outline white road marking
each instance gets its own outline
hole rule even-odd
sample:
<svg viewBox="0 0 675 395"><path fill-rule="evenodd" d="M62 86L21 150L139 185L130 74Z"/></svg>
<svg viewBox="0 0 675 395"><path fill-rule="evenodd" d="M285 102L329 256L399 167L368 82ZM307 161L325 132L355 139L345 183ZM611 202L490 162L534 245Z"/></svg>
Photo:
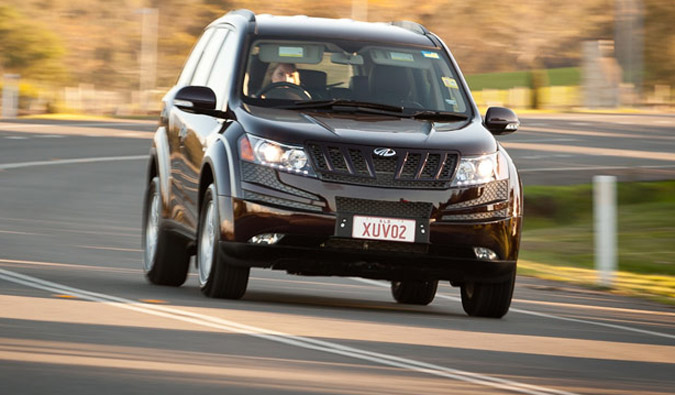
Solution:
<svg viewBox="0 0 675 395"><path fill-rule="evenodd" d="M629 327L620 325L610 324L602 322L572 318L543 313L527 310L515 308L510 308L509 311L512 312L529 315L552 319L598 326L643 334L660 337L671 339L675 339L675 335ZM389 283L366 279L358 278L351 278L352 280L387 288L390 287ZM461 302L461 298L457 297L439 294L435 297L454 301Z"/></svg>
<svg viewBox="0 0 675 395"><path fill-rule="evenodd" d="M154 132L149 131L147 132L133 129L140 129L131 124L59 124L55 125L51 124L30 124L8 123L0 123L0 132L9 134L13 133L46 135L44 134L98 137L131 138L138 138L147 139L152 137ZM136 124L140 126L145 124ZM131 128L124 128L129 126Z"/></svg>
<svg viewBox="0 0 675 395"><path fill-rule="evenodd" d="M540 135L544 134L563 135L586 136L607 138L613 141L616 139L636 139L643 140L647 139L666 140L670 141L675 140L675 136L666 136L651 134L645 135L645 131L633 130L631 134L629 130L611 132L607 131L589 130L581 130L558 128L552 128L534 127L522 126L522 132L525 133ZM608 128L616 129L615 125L609 124Z"/></svg>
<svg viewBox="0 0 675 395"><path fill-rule="evenodd" d="M24 136L5 136L5 139L16 140L27 140L31 138L38 138L49 139L62 138L66 137L63 135L59 135L49 134L47 135L34 135L30 137Z"/></svg>
<svg viewBox="0 0 675 395"><path fill-rule="evenodd" d="M536 144L503 141L501 144L509 150L520 150L544 152L550 152L574 154L577 155L581 154L591 156L605 156L627 158L667 161L671 161L675 162L675 153L664 151L660 152L625 149L606 148L583 146L579 146L559 144L546 144L542 143ZM675 139L675 136L670 137Z"/></svg>
<svg viewBox="0 0 675 395"><path fill-rule="evenodd" d="M564 154L554 154L552 155L528 155L519 157L518 159L531 160L540 159L561 158L567 158L572 157L578 155Z"/></svg>
<svg viewBox="0 0 675 395"><path fill-rule="evenodd" d="M139 253L144 251L139 249L119 248L113 247L95 246L79 245L75 245L75 247L86 249L101 250L111 251L130 252Z"/></svg>
<svg viewBox="0 0 675 395"><path fill-rule="evenodd" d="M48 224L55 224L61 227L67 225L76 227L78 230L67 230L65 231L78 232L83 232L78 229L84 228L94 228L100 233L98 230L101 228L100 223L74 222L60 219L60 220L37 219L33 218L22 218L0 217L0 220L6 221ZM128 232L134 232L139 230L134 227L127 227L108 225L107 224L106 229ZM121 233L118 233L116 235L125 235ZM107 233L111 235L115 235L114 233Z"/></svg>
<svg viewBox="0 0 675 395"><path fill-rule="evenodd" d="M32 236L37 235L39 234L33 233L32 233L16 231L0 230L0 233L12 234L21 235L30 235Z"/></svg>
<svg viewBox="0 0 675 395"><path fill-rule="evenodd" d="M74 264L63 263L45 262L31 261L8 259L0 259L0 264L12 266L19 266L19 267L28 265L46 268L60 268L81 270L85 270L109 272L132 274L136 276L140 273L144 272L140 269L128 269L115 267ZM138 259L134 259L133 262L137 263Z"/></svg>
<svg viewBox="0 0 675 395"><path fill-rule="evenodd" d="M28 167L56 165L69 164L84 163L107 162L148 159L148 155L136 155L134 156L101 157L87 158L65 159L61 160L43 161L24 162L0 164L0 170L20 168Z"/></svg>
<svg viewBox="0 0 675 395"><path fill-rule="evenodd" d="M137 312L185 322L284 344L291 346L328 353L431 375L524 394L539 395L553 394L562 395L575 395L569 392L537 386L445 367L387 354L379 353L320 340L293 335L243 324L232 321L171 307L144 303L104 294L97 293L71 287L6 270L0 268L0 278L13 283L54 293L71 295L83 299Z"/></svg>
<svg viewBox="0 0 675 395"><path fill-rule="evenodd" d="M544 168L518 169L519 173L545 172L568 171L587 171L610 170L644 169L664 169L675 168L675 165L646 165L644 166L599 166L577 167L566 167Z"/></svg>
<svg viewBox="0 0 675 395"><path fill-rule="evenodd" d="M573 138L551 138L547 139L529 139L517 140L513 140L514 142L529 143L537 143L558 142L569 142L580 141L579 139Z"/></svg>
<svg viewBox="0 0 675 395"><path fill-rule="evenodd" d="M106 123L104 122L69 122L47 123L11 123L13 128L49 128L57 126L84 127L125 127L146 126L155 124L156 122L152 121L152 122L143 123L133 122L121 122L117 123L111 122ZM9 122L4 125L10 124ZM0 126L4 126L1 123Z"/></svg>

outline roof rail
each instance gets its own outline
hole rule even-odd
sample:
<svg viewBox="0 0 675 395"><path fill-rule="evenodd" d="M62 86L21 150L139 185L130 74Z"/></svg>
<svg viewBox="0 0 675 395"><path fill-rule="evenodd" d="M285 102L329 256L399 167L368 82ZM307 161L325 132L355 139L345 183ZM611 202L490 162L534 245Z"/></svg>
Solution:
<svg viewBox="0 0 675 395"><path fill-rule="evenodd" d="M234 10L227 13L227 15L238 15L243 17L249 22L255 22L256 20L255 13L250 10L246 9L237 9L239 10Z"/></svg>
<svg viewBox="0 0 675 395"><path fill-rule="evenodd" d="M393 21L388 23L392 24L391 25L399 27L413 32L419 34L425 35L431 33L428 29L422 25L416 22L408 21Z"/></svg>

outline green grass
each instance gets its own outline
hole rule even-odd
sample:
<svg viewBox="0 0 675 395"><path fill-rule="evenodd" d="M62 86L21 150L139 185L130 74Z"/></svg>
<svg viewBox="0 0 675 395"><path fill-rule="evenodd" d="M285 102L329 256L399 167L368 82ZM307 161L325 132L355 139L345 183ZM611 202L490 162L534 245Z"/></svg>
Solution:
<svg viewBox="0 0 675 395"><path fill-rule="evenodd" d="M641 296L664 303L675 305L675 181L620 183L617 186L618 204L618 269L611 291L625 294ZM518 273L552 280L569 282L596 288L598 275L594 268L592 185L550 187L534 186L525 188L525 214Z"/></svg>
<svg viewBox="0 0 675 395"><path fill-rule="evenodd" d="M532 87L530 71L520 71L516 72L490 73L467 75L466 79L471 90L494 89L510 89L516 87ZM581 79L580 68L576 67L547 69L548 79L548 85L553 86L576 86L580 84Z"/></svg>
<svg viewBox="0 0 675 395"><path fill-rule="evenodd" d="M568 67L562 68L548 69L548 73L549 83L552 86L576 86L581 84L581 69L578 67Z"/></svg>
<svg viewBox="0 0 675 395"><path fill-rule="evenodd" d="M525 260L552 265L586 268L593 268L594 264L592 189L590 185L557 187L525 187L525 216L520 257ZM643 274L658 274L675 276L675 181L658 182L618 183L618 263L620 271Z"/></svg>

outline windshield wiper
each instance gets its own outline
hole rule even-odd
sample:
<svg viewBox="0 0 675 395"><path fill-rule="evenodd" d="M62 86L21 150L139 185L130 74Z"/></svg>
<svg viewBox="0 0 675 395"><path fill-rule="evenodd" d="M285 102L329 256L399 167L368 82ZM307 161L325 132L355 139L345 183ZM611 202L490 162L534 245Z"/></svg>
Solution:
<svg viewBox="0 0 675 395"><path fill-rule="evenodd" d="M345 108L350 110L364 112L388 115L394 115L399 116L404 115L403 111L403 107L384 104L343 99L333 99L329 100L303 101L295 102L293 105L281 106L278 108L291 109L330 109Z"/></svg>
<svg viewBox="0 0 675 395"><path fill-rule="evenodd" d="M423 110L409 114L412 118L429 120L444 121L442 120L455 121L466 120L470 117L468 115L461 113L446 111Z"/></svg>
<svg viewBox="0 0 675 395"><path fill-rule="evenodd" d="M410 118L437 121L457 121L466 120L470 117L466 114L446 111L422 110L410 113L403 106L396 106L379 103L359 101L346 99L331 99L332 100L297 101L290 105L279 106L278 108L289 109L330 109L347 111L362 112L385 115L389 115Z"/></svg>

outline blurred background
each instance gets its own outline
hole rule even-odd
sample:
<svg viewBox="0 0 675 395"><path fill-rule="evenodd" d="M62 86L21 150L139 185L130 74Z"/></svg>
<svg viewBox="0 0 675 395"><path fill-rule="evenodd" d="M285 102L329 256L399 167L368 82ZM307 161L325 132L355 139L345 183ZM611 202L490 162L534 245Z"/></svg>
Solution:
<svg viewBox="0 0 675 395"><path fill-rule="evenodd" d="M403 0L336 0L318 3L311 0L115 0L3 0L0 6L0 73L6 97L15 93L20 115L65 112L124 116L150 114L158 111L159 98L174 82L193 44L206 24L232 9L247 8L259 13L344 18L371 21L412 20L423 24L436 33L449 45L467 78L479 106L503 105L517 109L633 108L668 109L674 106L675 70L675 2L670 0L532 0L521 2L507 2L495 0L430 0L423 2Z"/></svg>

